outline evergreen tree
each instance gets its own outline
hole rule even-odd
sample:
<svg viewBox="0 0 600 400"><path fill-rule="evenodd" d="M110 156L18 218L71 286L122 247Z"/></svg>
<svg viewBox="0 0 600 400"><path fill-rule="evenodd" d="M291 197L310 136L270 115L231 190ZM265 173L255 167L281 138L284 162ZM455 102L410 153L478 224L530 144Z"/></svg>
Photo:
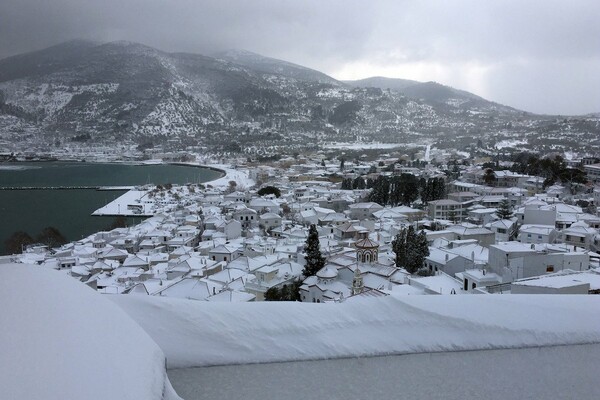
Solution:
<svg viewBox="0 0 600 400"><path fill-rule="evenodd" d="M306 264L303 270L303 274L305 277L314 276L321 269L325 266L325 259L322 255L320 249L320 244L319 239L318 232L315 225L311 223L309 230L308 236L304 248L305 254Z"/></svg>
<svg viewBox="0 0 600 400"><path fill-rule="evenodd" d="M406 269L409 273L413 274L422 268L425 259L429 254L429 249L425 232L423 231L416 233L413 227L409 226L410 227L401 230L392 242L392 249L396 255L395 260L396 267Z"/></svg>
<svg viewBox="0 0 600 400"><path fill-rule="evenodd" d="M419 189L421 201L424 203L427 203L432 200L431 189L430 180L424 179L426 178L421 178L419 181Z"/></svg>
<svg viewBox="0 0 600 400"><path fill-rule="evenodd" d="M496 212L496 215L501 219L510 219L513 215L512 208L510 204L507 199L503 199L500 203L498 208Z"/></svg>
<svg viewBox="0 0 600 400"><path fill-rule="evenodd" d="M265 293L264 298L265 301L300 301L300 287L302 284L302 279L296 279L289 284L285 284L280 288L276 287L272 287L268 289Z"/></svg>
<svg viewBox="0 0 600 400"><path fill-rule="evenodd" d="M435 200L442 199L446 197L446 184L444 178L439 177L441 178L434 178L434 182L435 184L433 190L433 200Z"/></svg>
<svg viewBox="0 0 600 400"><path fill-rule="evenodd" d="M403 186L401 182L401 178L398 176L393 176L390 181L389 204L393 206L396 206L400 204L403 195L402 190L403 190Z"/></svg>
<svg viewBox="0 0 600 400"><path fill-rule="evenodd" d="M414 268L414 263L415 265L414 259L417 252L416 245L417 247L416 238L416 234L413 226L412 225L408 227L406 235L406 259L404 267L410 274L415 273L418 268Z"/></svg>
<svg viewBox="0 0 600 400"><path fill-rule="evenodd" d="M352 190L352 188L353 182L351 178L346 178L342 180L341 189L344 190Z"/></svg>
<svg viewBox="0 0 600 400"><path fill-rule="evenodd" d="M382 175L380 175L373 184L373 188L370 193L368 199L373 202L377 203L381 205L385 205L388 203L389 195L390 184L388 178Z"/></svg>
<svg viewBox="0 0 600 400"><path fill-rule="evenodd" d="M352 184L352 188L355 189L365 189L366 185L364 178L363 178L360 176L359 176L355 178Z"/></svg>
<svg viewBox="0 0 600 400"><path fill-rule="evenodd" d="M264 195L274 194L278 199L281 195L280 189L274 186L266 186L258 190L257 194L260 196L266 196Z"/></svg>
<svg viewBox="0 0 600 400"><path fill-rule="evenodd" d="M488 185L492 185L496 180L494 170L490 169L492 168L487 168L484 173L483 178L484 183Z"/></svg>
<svg viewBox="0 0 600 400"><path fill-rule="evenodd" d="M422 268L424 264L426 258L430 253L426 235L424 230L421 230L416 236L413 256L411 262L411 269L416 272Z"/></svg>
<svg viewBox="0 0 600 400"><path fill-rule="evenodd" d="M419 196L419 182L417 177L411 174L401 174L400 177L401 178L402 192L401 203L408 206L412 204Z"/></svg>
<svg viewBox="0 0 600 400"><path fill-rule="evenodd" d="M406 262L406 235L407 229L401 229L397 234L392 242L392 249L395 254L395 264L397 268L403 268Z"/></svg>
<svg viewBox="0 0 600 400"><path fill-rule="evenodd" d="M267 301L281 301L281 291L275 286L270 288L265 292L264 296L264 300Z"/></svg>

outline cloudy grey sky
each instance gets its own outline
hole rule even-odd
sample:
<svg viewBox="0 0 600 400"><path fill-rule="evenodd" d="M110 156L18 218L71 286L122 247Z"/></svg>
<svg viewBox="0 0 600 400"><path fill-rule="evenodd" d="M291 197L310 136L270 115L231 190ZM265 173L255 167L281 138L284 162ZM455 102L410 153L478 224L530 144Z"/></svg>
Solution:
<svg viewBox="0 0 600 400"><path fill-rule="evenodd" d="M438 82L471 91L486 98L521 109L538 113L579 114L600 111L600 1L596 0L496 0L422 0L418 1L390 0L237 0L1 0L0 5L0 58L79 38L103 41L122 40L136 41L168 51L181 51L205 53L221 49L240 48L318 69L339 79L358 79L375 75Z"/></svg>

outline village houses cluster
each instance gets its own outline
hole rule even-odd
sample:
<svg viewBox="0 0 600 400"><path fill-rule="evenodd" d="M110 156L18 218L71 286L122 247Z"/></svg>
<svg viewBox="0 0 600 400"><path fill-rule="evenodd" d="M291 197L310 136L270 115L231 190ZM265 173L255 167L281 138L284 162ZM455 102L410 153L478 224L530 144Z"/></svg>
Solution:
<svg viewBox="0 0 600 400"><path fill-rule="evenodd" d="M21 254L3 258L62 271L102 293L162 296L207 301L243 302L264 300L268 289L289 287L300 278L300 300L306 302L343 302L366 296L385 296L390 294L423 295L432 294L451 295L499 293L600 293L600 218L597 212L575 205L577 199L566 186L554 185L543 188L543 178L504 171L494 171L494 179L485 178L484 168L474 166L461 168L458 177L449 180L440 167L429 164L411 168L395 163L397 159L381 158L375 167L366 163L327 164L319 159L305 158L301 164L292 158L284 168L278 165L247 165L228 170L228 174L216 184L137 188L106 206L114 214L149 216L138 225L95 233L84 239L53 249L33 245ZM350 179L411 174L424 179L443 178L446 186L444 198L407 205L391 206L368 201L369 188L349 189L327 178L332 173ZM408 226L425 231L430 251L418 273L410 273L397 262L392 246L395 236ZM314 276L303 277L306 242L310 225L316 226L325 266ZM600 166L588 167L588 190L578 198L589 198L591 204L600 204L600 189L597 185ZM261 187L274 187L277 193L270 191L259 193Z"/></svg>

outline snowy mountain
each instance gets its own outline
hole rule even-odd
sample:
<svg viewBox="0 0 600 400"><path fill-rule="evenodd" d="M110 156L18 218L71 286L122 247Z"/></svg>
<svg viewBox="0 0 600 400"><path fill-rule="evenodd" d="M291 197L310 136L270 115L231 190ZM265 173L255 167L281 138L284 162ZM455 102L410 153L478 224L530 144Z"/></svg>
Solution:
<svg viewBox="0 0 600 400"><path fill-rule="evenodd" d="M234 49L213 54L214 57L235 63L265 74L280 75L304 81L311 81L335 85L339 85L342 83L321 72L295 64L284 61L262 56L258 54L243 50L238 50Z"/></svg>
<svg viewBox="0 0 600 400"><path fill-rule="evenodd" d="M388 89L398 91L410 98L442 103L452 99L468 101L478 101L482 103L490 102L482 98L469 92L457 89L434 82L421 82L410 80L380 77L373 77L354 81L343 81L351 86L364 88L373 87L384 90Z"/></svg>
<svg viewBox="0 0 600 400"><path fill-rule="evenodd" d="M358 80L347 80L343 82L351 86L356 87L364 88L371 87L379 88L383 90L391 89L392 90L401 91L406 88L415 85L421 84L422 82L411 80L402 79L396 78L390 78L377 76Z"/></svg>
<svg viewBox="0 0 600 400"><path fill-rule="evenodd" d="M196 54L164 52L138 43L125 42L97 43L86 41L72 41L39 51L0 60L0 142L11 144L23 141L53 146L69 141L109 142L116 140L128 140L143 144L169 143L172 147L198 145L216 149L262 154L269 153L273 148L318 146L322 141L375 140L401 143L430 140L457 142L457 134L462 134L466 145L483 132L500 132L510 125L514 131L535 130L548 120L488 101L469 93L431 82L426 83L378 78L346 83L338 81L320 72L294 64L239 50L226 51L210 57Z"/></svg>

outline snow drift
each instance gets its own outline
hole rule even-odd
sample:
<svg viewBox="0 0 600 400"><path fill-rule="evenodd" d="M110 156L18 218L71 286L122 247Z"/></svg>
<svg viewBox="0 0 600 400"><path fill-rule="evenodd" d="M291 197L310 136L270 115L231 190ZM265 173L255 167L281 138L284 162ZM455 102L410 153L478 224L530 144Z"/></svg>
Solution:
<svg viewBox="0 0 600 400"><path fill-rule="evenodd" d="M122 295L110 297L147 331L166 354L169 368L286 361L428 352L508 348L594 343L600 343L600 296L532 295L410 296L360 299L339 304L287 303L270 302L233 304L229 303L214 303L146 296Z"/></svg>
<svg viewBox="0 0 600 400"><path fill-rule="evenodd" d="M1 397L8 399L178 399L166 375L164 354L148 335L118 307L88 287L59 272L21 264L11 265L0 265L0 303L2 307L0 314L0 383Z"/></svg>

